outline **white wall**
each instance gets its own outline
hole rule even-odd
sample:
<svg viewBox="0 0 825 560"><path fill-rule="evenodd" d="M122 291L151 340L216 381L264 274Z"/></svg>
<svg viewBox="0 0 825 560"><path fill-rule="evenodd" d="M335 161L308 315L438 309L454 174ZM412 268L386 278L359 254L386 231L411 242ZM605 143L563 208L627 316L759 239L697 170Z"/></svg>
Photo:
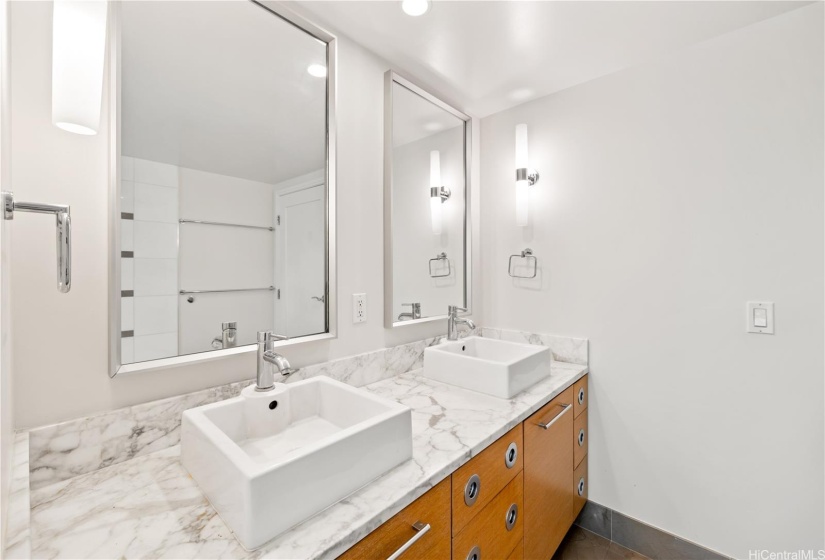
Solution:
<svg viewBox="0 0 825 560"><path fill-rule="evenodd" d="M482 198L485 324L539 332L586 336L591 339L590 462L590 499L736 558L747 558L749 549L789 550L825 548L823 500L823 336L823 4L818 3L695 46L651 64L614 74L482 119ZM531 226L521 229L514 224L514 126L528 123L531 163L542 175L531 193ZM776 302L776 334L772 336L745 333L745 304L750 299ZM542 272L535 282L513 281L506 274L506 258L528 245L535 250Z"/></svg>
<svg viewBox="0 0 825 560"><path fill-rule="evenodd" d="M5 548L9 490L11 477L14 435L14 426L12 386L11 299L10 289L11 223L4 219L0 225L0 551ZM4 191L10 183L10 98L9 81L10 69L8 20L9 4L4 0L0 0L0 183Z"/></svg>
<svg viewBox="0 0 825 560"><path fill-rule="evenodd" d="M400 313L412 311L410 307L402 307L402 303L420 302L422 317L446 315L448 305L462 305L464 300L464 268L463 264L464 244L464 131L463 127L458 127L393 148L393 240L394 248L393 271L393 316L397 318ZM439 150L442 181L443 185L451 189L451 197L442 204L442 234L433 235L430 202L430 150ZM429 261L442 252L446 253L450 261L451 272L448 277L431 278ZM433 274L447 274L447 269L444 261L432 264Z"/></svg>
<svg viewBox="0 0 825 560"><path fill-rule="evenodd" d="M67 133L50 125L51 4L47 2L17 2L12 5L12 142L13 184L21 199L71 204L74 228L73 285L70 294L58 294L55 287L53 230L45 217L15 221L12 318L15 325L14 353L15 413L17 428L32 427L255 376L255 353L190 366L114 378L108 378L107 336L108 332L107 236L108 184L108 119L105 105L100 135L84 137ZM416 340L446 331L442 322L385 330L383 326L382 198L383 124L383 75L389 65L345 38L339 38L337 146L338 216L338 338L330 341L301 344L282 351L297 366ZM368 322L355 325L351 322L351 293L366 292Z"/></svg>

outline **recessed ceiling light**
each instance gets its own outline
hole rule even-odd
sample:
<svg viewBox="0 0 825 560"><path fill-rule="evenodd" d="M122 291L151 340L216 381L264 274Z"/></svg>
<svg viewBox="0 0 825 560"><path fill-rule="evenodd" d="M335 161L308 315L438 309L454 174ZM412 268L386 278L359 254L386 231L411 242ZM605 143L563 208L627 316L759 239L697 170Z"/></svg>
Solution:
<svg viewBox="0 0 825 560"><path fill-rule="evenodd" d="M443 125L441 123L437 122L429 122L424 125L424 129L431 132L438 131L442 129L443 129Z"/></svg>
<svg viewBox="0 0 825 560"><path fill-rule="evenodd" d="M514 101L523 101L528 99L534 95L534 91L529 88L522 88L511 91L508 95L509 98Z"/></svg>
<svg viewBox="0 0 825 560"><path fill-rule="evenodd" d="M407 15L414 16L420 16L427 12L430 6L430 0L402 0L402 9Z"/></svg>
<svg viewBox="0 0 825 560"><path fill-rule="evenodd" d="M326 77L327 73L327 70L325 66L318 64L311 64L307 69L307 71L311 76L321 78Z"/></svg>

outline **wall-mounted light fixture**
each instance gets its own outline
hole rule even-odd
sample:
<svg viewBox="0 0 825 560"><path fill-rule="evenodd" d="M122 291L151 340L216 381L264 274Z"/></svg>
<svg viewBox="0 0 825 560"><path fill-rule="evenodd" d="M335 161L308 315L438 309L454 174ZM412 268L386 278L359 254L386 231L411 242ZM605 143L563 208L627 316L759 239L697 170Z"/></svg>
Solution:
<svg viewBox="0 0 825 560"><path fill-rule="evenodd" d="M440 155L439 151L430 151L430 194L431 214L432 228L433 234L438 235L442 234L442 204L450 198L451 192L447 187L442 186L441 182L440 161Z"/></svg>
<svg viewBox="0 0 825 560"><path fill-rule="evenodd" d="M97 134L100 118L107 25L108 2L104 0L55 0L53 10L52 102L52 120L54 125L67 131L85 135Z"/></svg>
<svg viewBox="0 0 825 560"><path fill-rule="evenodd" d="M529 168L528 149L527 128L527 124L518 124L516 127L515 151L516 183L516 222L518 226L528 226L529 191L529 187L535 184L539 179L539 174L536 170Z"/></svg>

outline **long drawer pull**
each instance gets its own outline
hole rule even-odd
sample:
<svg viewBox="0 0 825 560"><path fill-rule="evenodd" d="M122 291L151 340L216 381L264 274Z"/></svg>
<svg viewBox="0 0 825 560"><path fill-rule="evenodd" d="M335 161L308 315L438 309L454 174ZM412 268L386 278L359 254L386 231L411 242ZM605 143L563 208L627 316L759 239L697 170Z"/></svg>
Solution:
<svg viewBox="0 0 825 560"><path fill-rule="evenodd" d="M387 560L396 560L428 532L431 528L430 524L425 525L420 522L415 522L412 526L416 533L416 534L391 555Z"/></svg>
<svg viewBox="0 0 825 560"><path fill-rule="evenodd" d="M557 406L563 407L563 410L556 415L551 420L539 423L538 426L544 429L548 429L557 421L571 408L572 408L572 404L565 404L567 405L558 404Z"/></svg>

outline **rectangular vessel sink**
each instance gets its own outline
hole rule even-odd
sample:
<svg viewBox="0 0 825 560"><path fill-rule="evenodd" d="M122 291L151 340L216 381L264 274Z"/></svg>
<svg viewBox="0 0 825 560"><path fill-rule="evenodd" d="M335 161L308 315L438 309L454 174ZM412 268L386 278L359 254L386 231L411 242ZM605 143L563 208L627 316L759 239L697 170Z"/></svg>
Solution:
<svg viewBox="0 0 825 560"><path fill-rule="evenodd" d="M252 550L350 494L412 456L411 410L405 406L322 376L286 385L278 383L272 391L256 392L254 386L246 387L238 397L188 410L182 414L181 462L245 549Z"/></svg>
<svg viewBox="0 0 825 560"><path fill-rule="evenodd" d="M549 348L540 346L510 342L480 337L468 337L457 341L448 341L425 349L423 375L432 379L501 398L510 398L550 375L552 356Z"/></svg>

